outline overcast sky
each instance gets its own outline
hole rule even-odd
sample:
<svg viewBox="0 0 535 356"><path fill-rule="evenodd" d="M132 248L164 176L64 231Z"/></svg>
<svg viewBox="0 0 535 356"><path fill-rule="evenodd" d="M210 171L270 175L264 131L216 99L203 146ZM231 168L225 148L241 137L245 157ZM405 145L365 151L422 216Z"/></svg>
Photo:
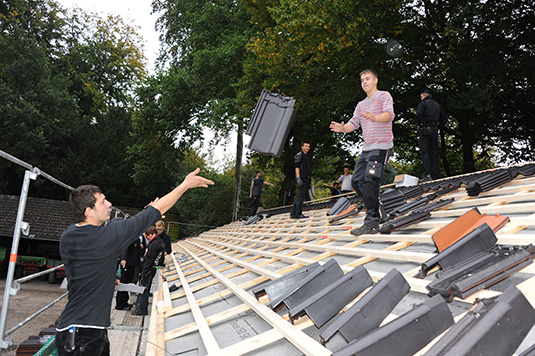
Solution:
<svg viewBox="0 0 535 356"><path fill-rule="evenodd" d="M89 1L85 0L56 0L66 8L79 7L85 10L98 13L103 17L110 14L119 15L128 23L132 23L139 27L138 31L145 41L145 55L148 61L148 69L150 73L154 73L154 63L157 56L159 45L158 33L156 32L154 25L158 15L151 15L152 9L151 4L152 0L93 0Z"/></svg>
<svg viewBox="0 0 535 356"><path fill-rule="evenodd" d="M152 0L93 0L89 1L85 0L56 0L66 8L79 7L84 10L98 13L102 16L106 16L110 14L119 15L128 22L131 22L139 27L138 33L143 37L145 44L145 55L147 59L148 69L149 73L153 74L159 47L159 35L155 29L155 23L158 17L156 14L151 14L152 10ZM236 146L236 133L232 134L231 140L227 145L221 144L209 150L210 145L209 140L213 138L214 134L208 130L204 130L205 141L199 144L198 148L206 154L210 164L215 167L221 166L224 162L235 158ZM245 143L249 142L249 137L245 135Z"/></svg>

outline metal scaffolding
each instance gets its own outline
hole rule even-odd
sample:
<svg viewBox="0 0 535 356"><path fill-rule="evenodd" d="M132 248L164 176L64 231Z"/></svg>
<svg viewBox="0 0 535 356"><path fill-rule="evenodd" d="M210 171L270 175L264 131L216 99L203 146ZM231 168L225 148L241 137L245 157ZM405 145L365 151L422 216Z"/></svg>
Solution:
<svg viewBox="0 0 535 356"><path fill-rule="evenodd" d="M35 180L40 176L49 180L54 183L72 191L74 188L60 181L37 168L1 150L0 151L0 157L4 158L26 169L24 176L20 197L14 232L13 239L5 285L4 295L0 319L0 356L3 349L7 349L11 345L11 341L6 337L15 330L11 330L6 334L6 328L10 297L16 295L20 287L20 283L29 279L14 280L14 277L21 231L29 229L29 224L23 221L31 180ZM41 312L45 310L48 306L33 314L30 318L37 316ZM28 320L26 320L19 324L17 328L23 326ZM45 272L48 273L53 272L50 270Z"/></svg>

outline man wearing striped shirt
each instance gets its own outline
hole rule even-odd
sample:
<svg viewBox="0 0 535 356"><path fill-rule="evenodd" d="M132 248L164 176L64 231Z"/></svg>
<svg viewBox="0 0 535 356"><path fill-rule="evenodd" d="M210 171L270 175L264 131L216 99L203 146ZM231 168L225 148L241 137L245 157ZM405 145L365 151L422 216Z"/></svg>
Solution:
<svg viewBox="0 0 535 356"><path fill-rule="evenodd" d="M330 127L331 131L337 132L350 133L362 126L364 143L361 154L355 165L352 181L352 186L364 202L367 211L364 223L361 227L352 230L351 234L356 236L376 233L379 226L379 222L384 213L379 196L380 190L380 184L384 169L393 150L393 141L392 122L394 118L393 99L387 91L381 91L377 89L378 79L377 73L371 69L366 69L360 73L361 81L361 86L368 97L358 103L352 118L346 123L331 122Z"/></svg>

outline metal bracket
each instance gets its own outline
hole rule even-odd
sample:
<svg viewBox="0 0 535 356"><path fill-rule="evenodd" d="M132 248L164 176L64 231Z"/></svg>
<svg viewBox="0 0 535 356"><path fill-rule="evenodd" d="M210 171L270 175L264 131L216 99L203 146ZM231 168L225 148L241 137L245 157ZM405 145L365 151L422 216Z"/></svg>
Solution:
<svg viewBox="0 0 535 356"><path fill-rule="evenodd" d="M7 349L12 345L12 341L8 338L4 338L6 339L0 339L0 348L3 349Z"/></svg>
<svg viewBox="0 0 535 356"><path fill-rule="evenodd" d="M30 224L26 222L22 221L24 222L21 222L21 231L25 236L29 236L30 230Z"/></svg>
<svg viewBox="0 0 535 356"><path fill-rule="evenodd" d="M20 289L20 283L16 282L18 281L13 281L12 284L11 288L9 290L9 294L14 296L17 295L17 294Z"/></svg>

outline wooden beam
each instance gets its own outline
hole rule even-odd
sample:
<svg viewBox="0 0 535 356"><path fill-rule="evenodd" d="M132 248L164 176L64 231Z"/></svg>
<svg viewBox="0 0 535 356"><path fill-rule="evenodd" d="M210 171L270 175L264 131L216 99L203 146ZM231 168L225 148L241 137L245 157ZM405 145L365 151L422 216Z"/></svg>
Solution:
<svg viewBox="0 0 535 356"><path fill-rule="evenodd" d="M327 349L304 333L299 330L282 318L275 312L255 299L255 298L223 275L211 267L187 249L184 242L179 242L180 246L186 251L198 262L214 275L217 279L229 289L240 299L252 309L261 317L274 328L284 335L287 340L289 341L302 352L307 355L316 356L330 355L333 353Z"/></svg>
<svg viewBox="0 0 535 356"><path fill-rule="evenodd" d="M195 321L197 325L202 339L208 354L213 355L222 355L221 349L220 349L218 344L207 323L205 318L193 294L190 289L189 285L174 255L171 255L177 272L179 274L183 289L186 293L186 297ZM205 265L209 266L208 264Z"/></svg>

